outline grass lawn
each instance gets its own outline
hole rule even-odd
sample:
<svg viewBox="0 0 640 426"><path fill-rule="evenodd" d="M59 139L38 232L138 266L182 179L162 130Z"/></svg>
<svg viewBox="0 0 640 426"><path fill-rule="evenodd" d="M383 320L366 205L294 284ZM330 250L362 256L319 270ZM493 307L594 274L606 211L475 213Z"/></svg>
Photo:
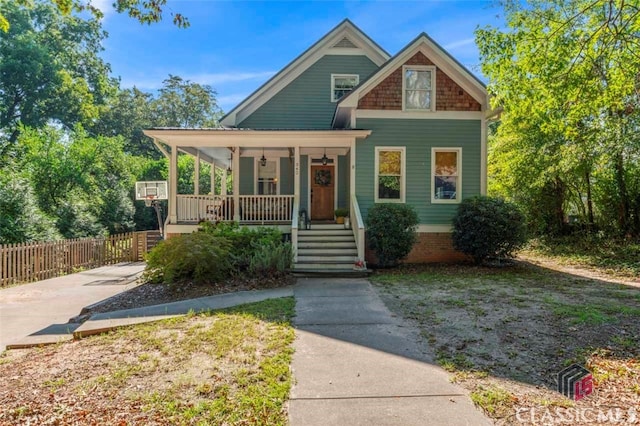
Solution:
<svg viewBox="0 0 640 426"><path fill-rule="evenodd" d="M544 424L544 410L574 410L585 408L609 410L624 409L623 417L631 407L640 413L640 288L559 272L536 266L520 264L516 266L494 269L472 266L408 266L374 275L372 281L388 307L420 328L424 337L424 345L436 362L452 373L452 379L470 390L472 399L500 424ZM575 362L584 365L594 374L595 389L593 394L577 402L567 399L556 391L556 376L559 371Z"/></svg>
<svg viewBox="0 0 640 426"><path fill-rule="evenodd" d="M279 425L288 423L285 406L291 385L290 365L294 332L289 322L294 314L294 298L270 300L206 314L198 314L126 328L74 342L36 349L5 352L0 360L0 424L99 424L122 425L170 425L207 424Z"/></svg>

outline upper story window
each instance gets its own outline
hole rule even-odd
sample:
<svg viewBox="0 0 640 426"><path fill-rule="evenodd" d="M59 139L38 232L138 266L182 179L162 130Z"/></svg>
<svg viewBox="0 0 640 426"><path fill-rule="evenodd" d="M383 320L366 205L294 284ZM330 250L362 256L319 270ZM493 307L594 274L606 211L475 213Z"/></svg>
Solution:
<svg viewBox="0 0 640 426"><path fill-rule="evenodd" d="M375 147L375 202L397 202L404 203L405 199L405 147Z"/></svg>
<svg viewBox="0 0 640 426"><path fill-rule="evenodd" d="M331 101L334 102L338 101L342 96L349 92L356 86L359 84L359 75L355 74L331 74L331 85L332 89L331 94Z"/></svg>
<svg viewBox="0 0 640 426"><path fill-rule="evenodd" d="M405 65L403 68L403 110L435 111L435 66Z"/></svg>
<svg viewBox="0 0 640 426"><path fill-rule="evenodd" d="M432 189L431 199L432 203L459 203L461 199L461 164L462 148L432 148L431 159Z"/></svg>

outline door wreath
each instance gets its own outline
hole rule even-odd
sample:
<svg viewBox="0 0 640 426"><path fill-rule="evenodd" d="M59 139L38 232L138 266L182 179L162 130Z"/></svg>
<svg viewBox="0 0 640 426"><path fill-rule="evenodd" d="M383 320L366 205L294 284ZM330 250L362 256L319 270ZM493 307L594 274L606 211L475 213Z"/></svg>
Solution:
<svg viewBox="0 0 640 426"><path fill-rule="evenodd" d="M315 173L315 184L321 186L330 186L331 184L331 171L329 170L316 170Z"/></svg>

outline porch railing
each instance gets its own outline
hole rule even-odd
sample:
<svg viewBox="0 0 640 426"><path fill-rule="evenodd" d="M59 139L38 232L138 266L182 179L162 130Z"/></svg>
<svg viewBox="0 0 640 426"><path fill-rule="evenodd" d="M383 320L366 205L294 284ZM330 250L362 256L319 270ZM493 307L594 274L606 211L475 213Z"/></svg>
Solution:
<svg viewBox="0 0 640 426"><path fill-rule="evenodd" d="M226 196L196 195L180 194L176 196L178 222L199 222L203 220L214 221L233 221L236 213L234 203L234 197L230 195ZM294 196L290 195L239 195L239 222L291 222Z"/></svg>
<svg viewBox="0 0 640 426"><path fill-rule="evenodd" d="M359 259L364 260L365 258L365 226L361 214L356 195L352 193L351 197L350 216L351 221Z"/></svg>

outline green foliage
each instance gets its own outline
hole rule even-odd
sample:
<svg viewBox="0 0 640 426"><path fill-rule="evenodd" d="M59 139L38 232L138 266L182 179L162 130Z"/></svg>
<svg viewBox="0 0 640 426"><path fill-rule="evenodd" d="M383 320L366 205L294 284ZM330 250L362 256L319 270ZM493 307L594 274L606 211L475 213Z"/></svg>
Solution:
<svg viewBox="0 0 640 426"><path fill-rule="evenodd" d="M453 228L452 237L454 248L472 257L478 264L491 258L499 258L512 257L515 251L526 243L526 228L523 215L513 203L506 202L502 199L482 196L477 196L462 201L453 220Z"/></svg>
<svg viewBox="0 0 640 426"><path fill-rule="evenodd" d="M201 224L201 231L210 234L227 239L231 245L230 254L231 260L235 270L239 273L249 270L252 260L263 247L275 247L282 244L282 234L277 228L265 227L252 228L246 227L241 227L235 222L223 222L215 223L205 222Z"/></svg>
<svg viewBox="0 0 640 426"><path fill-rule="evenodd" d="M42 212L37 205L37 201L27 180L12 173L1 173L0 178L0 244L20 243L32 241L48 241L61 238L52 219Z"/></svg>
<svg viewBox="0 0 640 426"><path fill-rule="evenodd" d="M396 266L404 258L408 255L416 241L416 230L419 222L417 214L412 206L404 204L383 203L374 205L369 211L366 219L367 235L370 248L375 251L378 261L378 266L383 268Z"/></svg>
<svg viewBox="0 0 640 426"><path fill-rule="evenodd" d="M339 208L334 211L336 217L345 217L349 215L349 209L345 208Z"/></svg>
<svg viewBox="0 0 640 426"><path fill-rule="evenodd" d="M250 260L248 271L252 275L267 277L275 277L284 273L291 267L293 260L293 250L291 244L287 243L270 241L271 242L261 243L256 245L255 250Z"/></svg>
<svg viewBox="0 0 640 426"><path fill-rule="evenodd" d="M147 255L147 267L145 271L145 278L152 282L163 282L167 284L173 284L183 280L192 280L198 283L210 283L229 277L231 273L230 253L232 246L226 238L206 232L196 232L189 234L181 234L163 241L151 250Z"/></svg>
<svg viewBox="0 0 640 426"><path fill-rule="evenodd" d="M489 143L490 193L510 198L525 210L533 230L551 235L566 232L567 216L577 217L590 231L604 226L611 234L640 236L640 113L636 72L630 71L640 69L640 40L636 36L640 28L636 4L620 1L571 0L562 2L531 1L526 3L508 0L504 3L505 27L478 29L476 37L481 56L483 73L490 78L489 90L495 106L502 107L501 121Z"/></svg>
<svg viewBox="0 0 640 426"><path fill-rule="evenodd" d="M99 56L105 34L101 29L99 21L94 19L85 20L77 16L61 14L59 10L48 2L35 1L32 8L28 9L8 0L0 0L0 7L11 24L9 31L0 38L0 127L5 133L0 139L0 161L12 151L21 126L40 127L51 121L59 123L68 128L80 123L88 124L97 119L106 99L117 87L115 80L109 77L109 67Z"/></svg>

